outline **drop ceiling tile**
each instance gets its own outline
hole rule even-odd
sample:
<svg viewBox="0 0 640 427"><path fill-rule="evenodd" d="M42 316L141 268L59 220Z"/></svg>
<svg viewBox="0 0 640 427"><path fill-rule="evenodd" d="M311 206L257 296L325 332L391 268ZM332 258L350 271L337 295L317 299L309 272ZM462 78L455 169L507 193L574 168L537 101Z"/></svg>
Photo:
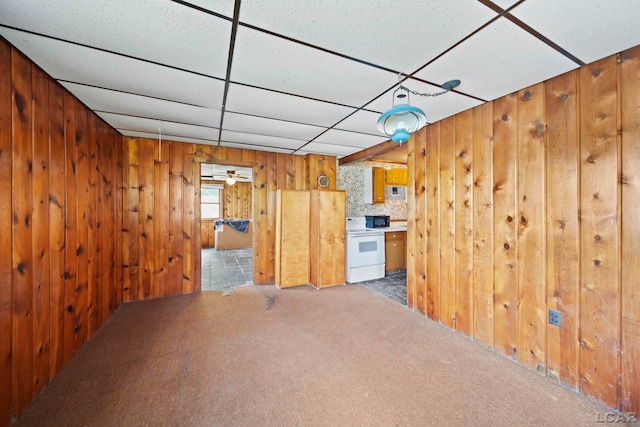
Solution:
<svg viewBox="0 0 640 427"><path fill-rule="evenodd" d="M231 26L230 22L171 1L143 0L114 0L98 2L82 0L44 1L3 0L0 10L0 23L20 28L28 28L34 32L128 55L220 77L225 77ZM37 7L38 13L33 12Z"/></svg>
<svg viewBox="0 0 640 427"><path fill-rule="evenodd" d="M576 68L578 65L503 17L496 21L450 51L421 71L416 76L428 81L443 82L453 79L461 79L460 91L487 100L492 100Z"/></svg>
<svg viewBox="0 0 640 427"><path fill-rule="evenodd" d="M256 26L339 53L382 66L398 70L408 74L416 69L496 16L495 12L480 3L465 0L433 1L398 0L391 2L372 2L368 0L332 0L310 3L264 0L255 0L243 3L240 12L240 21Z"/></svg>
<svg viewBox="0 0 640 427"><path fill-rule="evenodd" d="M631 0L617 1L600 1L566 0L562 1L550 0L537 0L535 1L526 1L514 9L511 13L515 16L541 33L584 62L589 63L602 58L640 44L640 1Z"/></svg>
<svg viewBox="0 0 640 427"><path fill-rule="evenodd" d="M189 0L189 3L208 10L225 16L232 20L234 11L234 2L227 0Z"/></svg>
<svg viewBox="0 0 640 427"><path fill-rule="evenodd" d="M349 155L357 152L363 149L356 147L352 147L315 142L312 142L305 146L304 145L303 150L295 152L295 154L305 155L306 154L321 154L334 156L341 157Z"/></svg>
<svg viewBox="0 0 640 427"><path fill-rule="evenodd" d="M208 139L188 137L184 137L168 135L161 140L166 141L171 141L189 143L193 143L207 145L217 145L217 136L214 141L214 139ZM121 134L125 136L141 138L158 139L158 133L133 131L124 129L117 129Z"/></svg>
<svg viewBox="0 0 640 427"><path fill-rule="evenodd" d="M288 138L309 140L321 133L326 128L307 125L291 122L233 113L225 113L223 121L223 129L227 130Z"/></svg>
<svg viewBox="0 0 640 427"><path fill-rule="evenodd" d="M234 55L232 74L233 81L302 96L310 97L315 99L335 102L353 107L358 107L372 99L372 94L381 93L390 87L397 79L396 74L384 71L286 40L239 26Z"/></svg>
<svg viewBox="0 0 640 427"><path fill-rule="evenodd" d="M410 104L420 108L424 111L427 118L427 123L432 123L482 104L482 101L451 91L445 94L434 96L420 96L413 94L409 95ZM421 82L414 79L409 79L402 83L402 85L413 91L432 94L443 92L442 88ZM385 111L393 106L393 90L391 90L367 106L367 108L380 111ZM402 103L406 103L406 97L403 101L396 98L396 104ZM377 120L379 116L378 115L373 123L373 129L376 129ZM459 78L455 74L449 80Z"/></svg>
<svg viewBox="0 0 640 427"><path fill-rule="evenodd" d="M100 113L96 113L113 127L119 130L127 131L147 132L155 135L155 137L160 137L160 126L157 120L127 116L109 113ZM202 126L188 125L169 122L162 122L162 139L173 139L174 137L195 138L209 140L217 140L219 132L217 128L211 128Z"/></svg>
<svg viewBox="0 0 640 427"><path fill-rule="evenodd" d="M116 55L110 54L25 33L0 27L0 34L46 71L52 78L134 93L207 107L221 108L224 82L219 80L176 70Z"/></svg>
<svg viewBox="0 0 640 427"><path fill-rule="evenodd" d="M259 146L289 149L297 149L306 143L306 140L301 140L284 138L276 136L272 136L241 132L223 130L221 140L224 142L248 144Z"/></svg>
<svg viewBox="0 0 640 427"><path fill-rule="evenodd" d="M225 111L236 112L270 118L286 120L302 123L327 127L331 126L355 110L349 107L304 98L237 84L230 84Z"/></svg>
<svg viewBox="0 0 640 427"><path fill-rule="evenodd" d="M520 1L521 0L492 0L492 3L496 4L496 5L505 10L512 6Z"/></svg>
<svg viewBox="0 0 640 427"><path fill-rule="evenodd" d="M335 126L336 129L345 130L364 133L378 136L383 134L377 131L376 126L377 120L381 113L382 112L375 112L364 110L360 110L346 118ZM390 106L386 106L386 110ZM370 104L367 108L370 108Z"/></svg>
<svg viewBox="0 0 640 427"><path fill-rule="evenodd" d="M294 151L290 149L285 149L273 147L259 146L255 145L238 143L226 142L221 142L221 146L251 150L271 152L290 154Z"/></svg>
<svg viewBox="0 0 640 427"><path fill-rule="evenodd" d="M328 131L317 137L314 141L315 142L325 143L337 145L342 145L351 147L367 148L383 142L389 139L389 138L381 134L377 136L362 133L352 132L334 129L329 129Z"/></svg>
<svg viewBox="0 0 640 427"><path fill-rule="evenodd" d="M95 111L116 113L160 120L191 124L219 127L221 110L200 107L120 92L76 84L62 82L64 86L91 109Z"/></svg>

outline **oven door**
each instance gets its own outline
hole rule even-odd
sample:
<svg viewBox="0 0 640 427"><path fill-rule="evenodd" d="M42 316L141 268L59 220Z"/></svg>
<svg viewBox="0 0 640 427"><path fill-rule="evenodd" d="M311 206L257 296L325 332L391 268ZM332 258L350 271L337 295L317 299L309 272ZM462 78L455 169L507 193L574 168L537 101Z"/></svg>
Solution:
<svg viewBox="0 0 640 427"><path fill-rule="evenodd" d="M365 233L352 233L348 235L347 248L348 252L347 256L348 268L360 267L374 265L385 264L384 233L363 232Z"/></svg>

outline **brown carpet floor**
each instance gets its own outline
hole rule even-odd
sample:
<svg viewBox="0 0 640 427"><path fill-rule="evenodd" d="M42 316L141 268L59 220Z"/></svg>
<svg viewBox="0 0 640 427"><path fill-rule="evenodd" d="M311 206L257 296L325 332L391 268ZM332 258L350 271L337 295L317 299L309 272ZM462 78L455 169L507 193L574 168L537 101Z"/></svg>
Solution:
<svg viewBox="0 0 640 427"><path fill-rule="evenodd" d="M244 286L225 293L211 292L122 305L42 393L16 424L46 426L137 426L141 425L254 426L567 426L602 425L598 421L609 409L593 400L577 394L361 286L345 286L319 290L307 287L279 290L272 286Z"/></svg>

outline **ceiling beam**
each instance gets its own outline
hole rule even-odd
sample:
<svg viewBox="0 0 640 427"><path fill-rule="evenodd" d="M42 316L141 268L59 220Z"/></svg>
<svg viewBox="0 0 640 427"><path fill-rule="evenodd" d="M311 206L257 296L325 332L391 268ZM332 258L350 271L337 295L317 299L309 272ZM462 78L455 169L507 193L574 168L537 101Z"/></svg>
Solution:
<svg viewBox="0 0 640 427"><path fill-rule="evenodd" d="M346 165L346 164L361 160L367 160L375 157L375 156L398 148L399 144L389 140L384 142L345 157L339 159L339 165Z"/></svg>

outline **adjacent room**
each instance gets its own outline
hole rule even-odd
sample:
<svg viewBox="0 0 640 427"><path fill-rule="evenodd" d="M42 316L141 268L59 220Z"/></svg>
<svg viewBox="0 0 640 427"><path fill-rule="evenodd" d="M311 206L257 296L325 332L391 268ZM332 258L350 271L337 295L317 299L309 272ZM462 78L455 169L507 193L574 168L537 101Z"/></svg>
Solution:
<svg viewBox="0 0 640 427"><path fill-rule="evenodd" d="M640 30L640 1L555 0L299 1L121 0L3 0L0 7L0 426L227 425L330 425L477 426L636 425L640 414Z"/></svg>

